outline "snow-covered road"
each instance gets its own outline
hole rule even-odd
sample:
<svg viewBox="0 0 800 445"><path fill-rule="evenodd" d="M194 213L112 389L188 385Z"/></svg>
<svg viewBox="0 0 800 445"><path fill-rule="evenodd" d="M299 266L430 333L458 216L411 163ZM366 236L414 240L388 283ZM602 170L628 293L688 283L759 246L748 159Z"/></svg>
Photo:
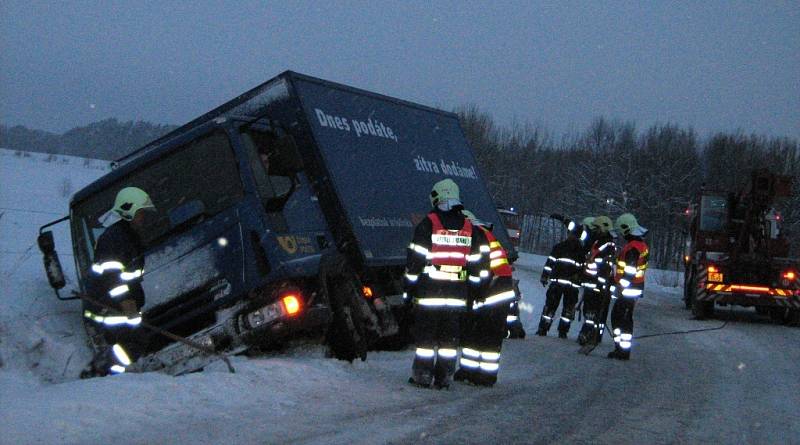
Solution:
<svg viewBox="0 0 800 445"><path fill-rule="evenodd" d="M604 358L611 347L609 338L588 357L577 353L575 324L568 340L535 336L504 343L499 383L490 389L457 383L448 391L423 390L407 384L413 351L371 352L366 362L348 363L325 358L323 346L301 344L280 355L231 358L237 373L231 374L218 362L200 372L176 378L152 372L78 381L76 375L88 358L76 302L58 302L47 285L37 251L31 252L37 226L59 215L31 213L44 210L35 206L59 198L43 189L65 187L56 164L47 162L35 199L8 190L28 190L10 183L25 180L19 163L34 161L14 158L1 173L0 206L6 208L0 216L3 244L0 254L0 410L0 444L43 444L174 443L198 444L367 443L754 443L800 443L800 369L800 329L774 324L751 309L720 310L716 319L699 322L683 309L678 288L659 285L671 280L649 271L646 298L636 307L636 336L727 325L721 330L635 339L632 360L624 363ZM516 270L526 302L522 316L531 335L543 303L544 289L537 282L543 258L523 253ZM73 178L77 186L102 172L95 171ZM74 175L80 169L65 164Z"/></svg>

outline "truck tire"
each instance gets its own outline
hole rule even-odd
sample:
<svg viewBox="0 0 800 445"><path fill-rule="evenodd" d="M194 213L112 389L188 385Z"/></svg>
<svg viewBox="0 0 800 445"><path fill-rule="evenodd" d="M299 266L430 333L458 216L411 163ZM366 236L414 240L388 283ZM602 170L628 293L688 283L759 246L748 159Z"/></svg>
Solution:
<svg viewBox="0 0 800 445"><path fill-rule="evenodd" d="M361 298L358 289L354 283L355 277L343 275L329 277L328 288L330 292L329 298L332 314L332 319L326 335L326 339L332 356L338 359L352 362L357 357L364 361L367 355L367 340L364 335L364 329L362 321L358 314L358 304L354 299Z"/></svg>
<svg viewBox="0 0 800 445"><path fill-rule="evenodd" d="M777 323L782 324L788 321L788 309L783 307L769 307L769 315L771 320Z"/></svg>
<svg viewBox="0 0 800 445"><path fill-rule="evenodd" d="M684 309L691 309L692 305L692 299L694 290L693 285L694 276L694 272L687 269L685 272L684 289L683 302L684 300Z"/></svg>
<svg viewBox="0 0 800 445"><path fill-rule="evenodd" d="M712 316L713 316L714 306L714 301L698 301L697 296L698 283L697 280L697 275L693 273L692 275L690 292L691 308L694 318L698 320L703 320Z"/></svg>

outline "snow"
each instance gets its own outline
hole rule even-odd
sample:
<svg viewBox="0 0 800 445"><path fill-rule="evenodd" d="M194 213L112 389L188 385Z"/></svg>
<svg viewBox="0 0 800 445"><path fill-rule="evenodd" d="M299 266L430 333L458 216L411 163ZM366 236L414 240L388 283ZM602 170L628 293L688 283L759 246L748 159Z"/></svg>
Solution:
<svg viewBox="0 0 800 445"><path fill-rule="evenodd" d="M611 347L607 338L589 358L575 353L578 323L574 323L568 341L550 337L533 337L545 295L538 281L544 257L522 253L515 272L524 296L521 317L529 335L526 339L505 341L499 383L490 389L456 384L448 391L423 390L407 385L413 351L370 352L367 361L350 363L325 358L322 345L297 343L281 353L252 357L230 357L236 372L232 375L220 361L200 372L178 377L157 373L129 374L85 380L76 377L90 357L81 323L78 302L59 302L47 283L35 239L40 225L66 214L68 195L107 171L105 163L68 157L31 154L24 157L0 148L0 309L0 444L87 443L455 443L677 443L800 443L800 427L794 420L800 406L796 363L800 362L800 330L770 323L745 309L720 313L721 320L693 321L681 307L680 273L650 270L646 296L637 307L637 335L716 327L727 321L724 330L637 339L630 363L604 359ZM57 247L70 281L73 274L67 231L56 230Z"/></svg>

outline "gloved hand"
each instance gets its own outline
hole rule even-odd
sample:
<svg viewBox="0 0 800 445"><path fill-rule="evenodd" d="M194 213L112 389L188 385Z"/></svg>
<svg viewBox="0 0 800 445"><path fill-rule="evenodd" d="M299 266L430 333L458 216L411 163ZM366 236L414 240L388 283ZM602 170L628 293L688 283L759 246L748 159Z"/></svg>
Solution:
<svg viewBox="0 0 800 445"><path fill-rule="evenodd" d="M133 318L139 316L139 312L135 300L131 299L127 299L120 302L120 306L124 315L129 318Z"/></svg>
<svg viewBox="0 0 800 445"><path fill-rule="evenodd" d="M547 279L543 278L541 278L540 281L543 287L547 287L548 281Z"/></svg>

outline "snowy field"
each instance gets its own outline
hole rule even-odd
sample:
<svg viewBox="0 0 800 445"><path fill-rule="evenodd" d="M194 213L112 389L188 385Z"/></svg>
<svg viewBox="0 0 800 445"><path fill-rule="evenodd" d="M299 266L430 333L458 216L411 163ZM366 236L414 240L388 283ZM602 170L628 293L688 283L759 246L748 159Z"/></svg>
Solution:
<svg viewBox="0 0 800 445"><path fill-rule="evenodd" d="M106 163L67 157L32 154L22 156L0 148L0 380L0 444L131 444L436 443L800 443L800 383L800 329L777 325L747 309L721 310L716 320L693 321L681 305L680 274L650 270L645 298L637 307L635 335L639 336L727 325L723 329L685 335L669 335L636 339L630 363L605 359L611 347L608 337L588 358L576 353L578 322L573 325L569 340L546 337L533 336L545 293L538 281L544 257L522 254L516 270L524 297L521 316L529 335L526 339L505 341L498 384L489 389L457 384L446 391L423 390L407 385L413 351L370 352L367 362L348 363L324 358L324 347L300 344L281 354L257 357L231 357L235 375L219 362L200 372L176 378L158 373L130 374L85 380L76 377L91 355L80 322L79 303L58 301L47 283L35 239L40 225L65 215L70 194L106 171ZM68 232L56 230L57 248L69 278L73 277Z"/></svg>

